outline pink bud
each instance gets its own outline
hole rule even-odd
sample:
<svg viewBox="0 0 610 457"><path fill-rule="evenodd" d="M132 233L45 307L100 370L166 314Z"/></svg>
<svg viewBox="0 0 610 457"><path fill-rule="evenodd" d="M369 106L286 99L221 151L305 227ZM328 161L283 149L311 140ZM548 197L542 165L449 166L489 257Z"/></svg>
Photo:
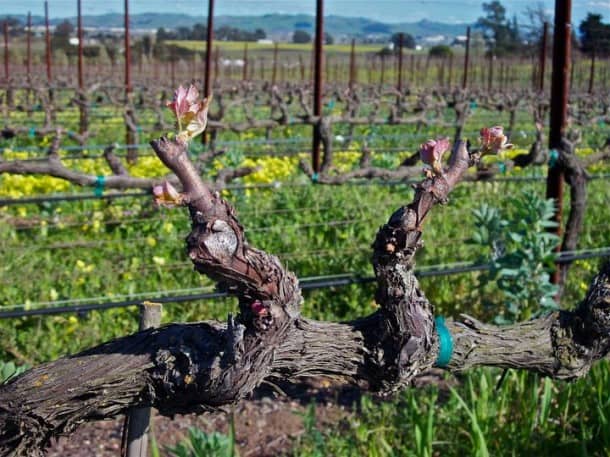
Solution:
<svg viewBox="0 0 610 457"><path fill-rule="evenodd" d="M260 300L254 300L256 301L252 302L250 306L252 311L255 315L260 317L263 316L267 315L268 311L268 310L263 304Z"/></svg>
<svg viewBox="0 0 610 457"><path fill-rule="evenodd" d="M503 132L503 127L498 126L488 128L486 127L481 129L480 134L481 152L484 154L496 154L503 150L512 148L512 144L507 143L507 138Z"/></svg>
<svg viewBox="0 0 610 457"><path fill-rule="evenodd" d="M169 207L177 206L183 204L183 196L168 182L164 180L163 184L154 186L152 190L154 196L154 200L157 205Z"/></svg>
<svg viewBox="0 0 610 457"><path fill-rule="evenodd" d="M443 154L449 149L449 140L446 138L440 138L436 140L428 140L420 146L420 157L424 163L431 166L434 171L438 174L442 172L442 168L441 163Z"/></svg>

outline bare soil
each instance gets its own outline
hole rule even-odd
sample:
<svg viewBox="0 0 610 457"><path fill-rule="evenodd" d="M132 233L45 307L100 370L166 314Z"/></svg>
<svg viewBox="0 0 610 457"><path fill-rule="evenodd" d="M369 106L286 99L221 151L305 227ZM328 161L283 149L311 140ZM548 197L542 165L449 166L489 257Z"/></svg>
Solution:
<svg viewBox="0 0 610 457"><path fill-rule="evenodd" d="M216 431L229 434L230 417L233 413L237 441L240 457L259 457L276 456L288 453L304 430L303 417L310 403L315 401L317 425L321 427L336 424L350 412L358 402L361 392L358 388L331 386L323 382L317 385L313 384L290 385L284 386L263 386L254 393L251 399L242 401L226 412L208 413L200 415L178 415L173 418L161 416L153 410L151 429L162 455L168 455L166 448L174 445L188 436L188 428L195 427L209 432ZM62 437L47 450L50 457L120 457L123 431L124 417L120 417L114 420L94 422L81 425L70 437Z"/></svg>
<svg viewBox="0 0 610 457"><path fill-rule="evenodd" d="M342 420L357 409L360 398L365 392L356 387L333 384L326 380L298 384L263 385L254 392L251 398L240 402L225 412L206 413L201 415L177 415L173 418L162 416L153 411L151 429L162 456L168 455L167 449L187 437L189 428L194 427L210 432L215 431L228 434L231 414L233 415L238 448L240 457L274 457L288 454L304 431L303 418L310 403L315 403L317 428L338 427ZM124 416L114 420L86 423L68 437L62 437L48 449L48 457L116 457L121 455ZM456 385L458 381L455 377L446 377L442 369L432 369L415 380L413 388L420 388L429 384L435 384L444 392L449 385Z"/></svg>

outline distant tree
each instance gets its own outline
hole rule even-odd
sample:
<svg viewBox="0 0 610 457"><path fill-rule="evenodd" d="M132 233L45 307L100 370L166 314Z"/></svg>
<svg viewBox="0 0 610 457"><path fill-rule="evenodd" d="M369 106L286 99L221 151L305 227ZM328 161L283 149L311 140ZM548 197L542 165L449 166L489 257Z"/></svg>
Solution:
<svg viewBox="0 0 610 457"><path fill-rule="evenodd" d="M602 15L596 14L588 13L587 17L580 23L579 28L581 36L581 50L586 53L606 54L610 54L610 24L606 24L602 22Z"/></svg>
<svg viewBox="0 0 610 457"><path fill-rule="evenodd" d="M69 50L70 47L69 40L74 31L74 27L69 21L65 20L57 25L54 31L52 38L52 49L61 49L65 51Z"/></svg>
<svg viewBox="0 0 610 457"><path fill-rule="evenodd" d="M430 57L437 57L442 58L449 57L453 55L453 52L450 46L444 45L435 45L430 48L428 53Z"/></svg>
<svg viewBox="0 0 610 457"><path fill-rule="evenodd" d="M157 30L156 35L156 41L158 42L162 42L162 41L175 39L177 38L176 33L170 30L164 30L166 29L162 27Z"/></svg>
<svg viewBox="0 0 610 457"><path fill-rule="evenodd" d="M385 46L376 53L377 56L384 57L394 55L394 50L389 48L388 46Z"/></svg>
<svg viewBox="0 0 610 457"><path fill-rule="evenodd" d="M215 36L218 40L229 41L255 41L262 38L266 37L265 33L261 28L253 32L225 25L215 30Z"/></svg>
<svg viewBox="0 0 610 457"><path fill-rule="evenodd" d="M20 27L22 26L21 21L17 18L10 16L6 16L0 19L0 23L5 24L3 23L7 22L9 27Z"/></svg>
<svg viewBox="0 0 610 457"><path fill-rule="evenodd" d="M334 40L333 36L328 33L325 33L324 36L324 42L326 45L330 45L334 44Z"/></svg>
<svg viewBox="0 0 610 457"><path fill-rule="evenodd" d="M186 27L178 27L176 31L176 38L179 40L188 40L192 39L192 32L190 28Z"/></svg>
<svg viewBox="0 0 610 457"><path fill-rule="evenodd" d="M25 28L19 19L10 16L6 16L0 19L0 25L2 25L6 22L8 25L9 31L9 35L13 37L21 36L21 35L25 34ZM12 50L9 50L9 54Z"/></svg>
<svg viewBox="0 0 610 457"><path fill-rule="evenodd" d="M525 32L523 36L527 42L527 47L531 50L535 52L539 50L542 40L545 22L551 24L551 18L547 12L544 3L540 2L533 6L528 6L523 14L525 17L526 23ZM547 45L550 49L552 41L552 27L549 27L547 41Z"/></svg>
<svg viewBox="0 0 610 457"><path fill-rule="evenodd" d="M64 21L57 25L54 31L53 35L56 37L62 37L69 38L74 31L74 27L68 20L64 20Z"/></svg>
<svg viewBox="0 0 610 457"><path fill-rule="evenodd" d="M403 48L414 49L416 45L415 40L412 35L407 33L403 33ZM395 52L399 47L400 37L400 33L394 33L391 37L391 42L393 43Z"/></svg>
<svg viewBox="0 0 610 457"><path fill-rule="evenodd" d="M207 26L204 26L206 25L199 23L197 23L193 25L191 40L206 40L207 38Z"/></svg>
<svg viewBox="0 0 610 457"><path fill-rule="evenodd" d="M142 52L146 57L150 57L152 50L153 45L152 41L152 37L149 35L144 35L142 38Z"/></svg>
<svg viewBox="0 0 610 457"><path fill-rule="evenodd" d="M484 31L488 52L498 55L506 54L514 52L518 50L520 46L518 23L515 16L512 22L506 19L506 8L497 0L491 2L481 4L486 15L478 19L476 26Z"/></svg>
<svg viewBox="0 0 610 457"><path fill-rule="evenodd" d="M310 43L312 39L311 35L307 32L303 30L296 30L293 34L293 35L292 39L293 43Z"/></svg>

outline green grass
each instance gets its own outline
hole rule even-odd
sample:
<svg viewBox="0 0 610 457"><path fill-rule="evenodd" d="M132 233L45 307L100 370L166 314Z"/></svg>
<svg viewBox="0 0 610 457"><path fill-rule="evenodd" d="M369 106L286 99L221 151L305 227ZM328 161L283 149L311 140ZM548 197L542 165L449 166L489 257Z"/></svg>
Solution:
<svg viewBox="0 0 610 457"><path fill-rule="evenodd" d="M326 427L317 424L313 406L305 420L305 434L301 436L291 454L296 457L341 456L404 457L459 456L581 456L605 456L610 450L610 424L609 420L610 394L606 384L610 381L610 370L607 361L592 368L588 376L571 384L542 378L534 374L511 370L502 384L496 388L502 371L495 369L474 369L457 379L448 377L447 381L456 387L431 386L405 390L390 401L380 401L365 395L356 406L356 412L351 413L338 425Z"/></svg>

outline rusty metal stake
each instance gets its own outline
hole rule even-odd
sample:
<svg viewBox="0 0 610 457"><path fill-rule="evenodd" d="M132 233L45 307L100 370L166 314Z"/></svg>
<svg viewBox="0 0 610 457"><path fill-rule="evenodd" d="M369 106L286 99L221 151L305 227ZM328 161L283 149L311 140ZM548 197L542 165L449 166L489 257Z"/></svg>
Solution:
<svg viewBox="0 0 610 457"><path fill-rule="evenodd" d="M402 92L402 80L403 58L403 52L404 34L400 32L399 36L398 57L398 69L397 84L397 88L398 92Z"/></svg>
<svg viewBox="0 0 610 457"><path fill-rule="evenodd" d="M212 50L213 43L214 9L214 0L208 0L207 36L205 61L204 84L204 97L210 97L212 90L210 82L211 74ZM207 144L207 132L204 131L201 137L202 144Z"/></svg>
<svg viewBox="0 0 610 457"><path fill-rule="evenodd" d="M48 1L45 1L44 5L45 13L45 36L46 50L45 48L46 56L46 62L47 80L50 85L52 78L52 62L51 45L49 20Z"/></svg>
<svg viewBox="0 0 610 457"><path fill-rule="evenodd" d="M562 140L566 126L571 55L571 0L556 0L555 7L555 17L552 79L550 105L550 122L549 147L552 153L562 147ZM555 202L555 214L553 219L557 222L557 227L552 229L557 236L562 237L562 218L564 171L557 161L548 168L546 198L552 198ZM559 266L557 263L557 267L552 277L552 282L556 284L560 281ZM558 245L557 252L561 249Z"/></svg>
<svg viewBox="0 0 610 457"><path fill-rule="evenodd" d="M594 47L592 51L590 70L589 81L588 89L588 93L591 94L593 93L595 76L596 53L595 48Z"/></svg>
<svg viewBox="0 0 610 457"><path fill-rule="evenodd" d="M544 25L541 46L540 50L539 71L540 72L539 77L539 91L544 92L546 59L547 59L546 55L548 36L548 22L545 22Z"/></svg>
<svg viewBox="0 0 610 457"><path fill-rule="evenodd" d="M276 84L277 73L278 57L278 42L274 43L273 57L272 76L272 85Z"/></svg>
<svg viewBox="0 0 610 457"><path fill-rule="evenodd" d="M248 44L246 41L244 47L243 61L242 76L242 80L245 81L248 79Z"/></svg>
<svg viewBox="0 0 610 457"><path fill-rule="evenodd" d="M464 65L463 74L462 89L466 89L468 82L469 55L470 51L471 28L467 26L467 31L465 48Z"/></svg>
<svg viewBox="0 0 610 457"><path fill-rule="evenodd" d="M355 73L356 65L355 58L356 60L355 53L355 39L352 39L351 44L350 60L349 75L349 87L350 91L353 91L355 82Z"/></svg>
<svg viewBox="0 0 610 457"><path fill-rule="evenodd" d="M31 32L32 28L31 13L32 12L28 11L27 24L26 49L27 47L26 54L26 58L27 78L29 82L31 78Z"/></svg>
<svg viewBox="0 0 610 457"><path fill-rule="evenodd" d="M4 44L4 67L5 79L8 84L10 78L9 59L9 49L8 42L9 38L8 27L8 22L6 19L3 24Z"/></svg>
<svg viewBox="0 0 610 457"><path fill-rule="evenodd" d="M321 144L320 129L322 109L322 93L323 49L324 24L323 15L323 0L316 0L316 29L314 55L314 116L318 118L317 124L313 128L312 165L316 179L320 169L320 146Z"/></svg>

